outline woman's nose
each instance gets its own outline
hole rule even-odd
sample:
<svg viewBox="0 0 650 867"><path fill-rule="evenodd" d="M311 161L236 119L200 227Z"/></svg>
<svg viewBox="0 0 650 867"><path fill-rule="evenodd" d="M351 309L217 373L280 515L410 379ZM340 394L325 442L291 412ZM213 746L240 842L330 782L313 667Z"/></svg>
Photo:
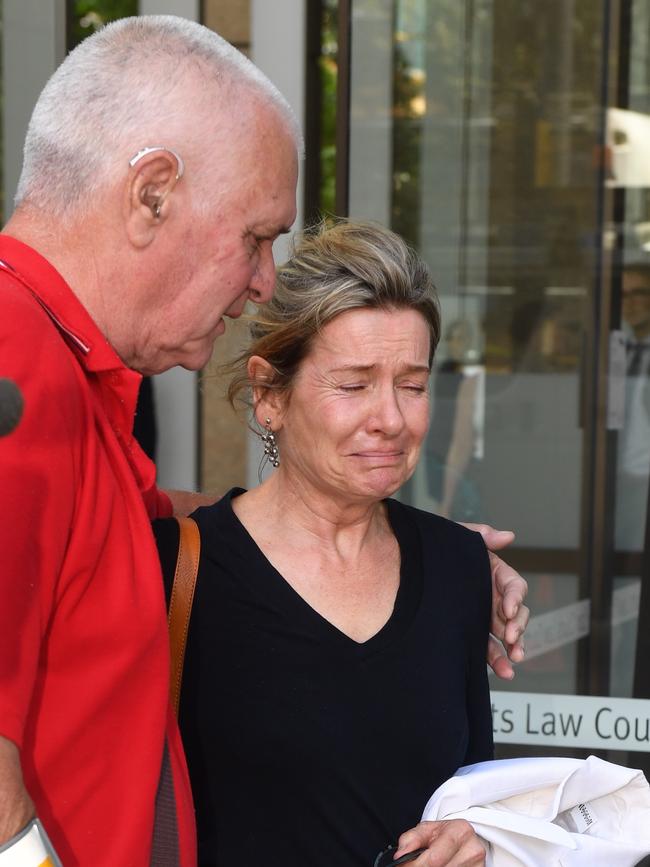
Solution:
<svg viewBox="0 0 650 867"><path fill-rule="evenodd" d="M373 410L373 419L375 427L390 435L394 435L400 432L404 424L404 420L395 389L392 386L383 388L377 393L376 401Z"/></svg>

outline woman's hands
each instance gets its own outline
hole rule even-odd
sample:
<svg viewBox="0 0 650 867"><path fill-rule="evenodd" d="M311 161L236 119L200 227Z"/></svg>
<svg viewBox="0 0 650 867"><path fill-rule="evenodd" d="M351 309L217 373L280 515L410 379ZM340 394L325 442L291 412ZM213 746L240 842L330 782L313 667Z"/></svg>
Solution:
<svg viewBox="0 0 650 867"><path fill-rule="evenodd" d="M408 862L410 867L478 867L485 864L486 852L485 845L467 821L460 819L437 821L424 821L400 836L397 850L393 853L396 859L418 849L426 849L415 860Z"/></svg>

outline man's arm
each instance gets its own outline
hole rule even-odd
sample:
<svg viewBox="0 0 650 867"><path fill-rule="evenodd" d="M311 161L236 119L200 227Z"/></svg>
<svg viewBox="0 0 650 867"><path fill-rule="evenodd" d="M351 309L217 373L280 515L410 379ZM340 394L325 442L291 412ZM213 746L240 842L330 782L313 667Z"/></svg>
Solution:
<svg viewBox="0 0 650 867"><path fill-rule="evenodd" d="M76 487L80 466L75 458L87 419L79 395L78 362L61 341L60 335L33 296L6 279L1 279L3 316L0 325L0 374L18 385L24 401L23 413L16 427L0 440L0 546L3 557L0 588L0 846L12 838L28 824L36 812L31 795L38 801L38 793L26 791L20 758L27 768L28 757L18 751L27 727L32 721L33 690L39 674L43 633L52 617L56 595L61 592L60 571L66 555L77 507ZM25 347L24 334L30 334L29 348Z"/></svg>
<svg viewBox="0 0 650 867"><path fill-rule="evenodd" d="M34 805L24 786L18 749L12 741L0 736L0 847L22 830L35 815Z"/></svg>
<svg viewBox="0 0 650 867"><path fill-rule="evenodd" d="M528 589L527 582L512 568L494 553L511 544L515 535L509 531L498 531L487 525L466 524L467 527L481 534L489 551L493 589L491 630L492 634L488 643L487 662L498 677L508 680L514 678L514 669L512 663L523 662L524 654L523 636L528 623L530 612L524 602Z"/></svg>
<svg viewBox="0 0 650 867"><path fill-rule="evenodd" d="M489 551L493 590L491 632L487 652L487 662L499 678L510 680L515 676L512 663L523 662L524 654L523 636L529 620L529 608L523 604L529 588L524 578L493 552L508 546L515 539L512 531L500 531L483 524L464 524L469 528L481 534ZM187 516L200 506L211 505L219 499L217 495L166 489L165 494L171 499L174 516Z"/></svg>
<svg viewBox="0 0 650 867"><path fill-rule="evenodd" d="M213 494L206 494L199 492L194 492L178 490L172 490L164 489L164 493L168 496L172 503L174 516L189 516L193 511L201 506L209 506L216 502L220 497Z"/></svg>

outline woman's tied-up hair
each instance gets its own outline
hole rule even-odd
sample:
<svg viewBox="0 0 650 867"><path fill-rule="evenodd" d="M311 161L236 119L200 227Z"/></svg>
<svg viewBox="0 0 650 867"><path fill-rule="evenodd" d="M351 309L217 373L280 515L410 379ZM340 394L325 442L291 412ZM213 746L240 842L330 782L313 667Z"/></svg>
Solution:
<svg viewBox="0 0 650 867"><path fill-rule="evenodd" d="M419 255L396 234L379 224L341 220L332 224L322 223L302 234L294 243L291 258L277 270L274 298L267 304L259 307L251 319L251 344L227 369L234 374L228 390L228 397L232 405L246 396L249 387L271 388L289 392L301 363L309 353L313 340L328 323L341 314L353 309L416 310L424 317L430 332L429 365L431 365L440 334L440 316L436 293L428 268ZM260 356L270 364L275 374L270 381L250 382L246 365L252 356Z"/></svg>

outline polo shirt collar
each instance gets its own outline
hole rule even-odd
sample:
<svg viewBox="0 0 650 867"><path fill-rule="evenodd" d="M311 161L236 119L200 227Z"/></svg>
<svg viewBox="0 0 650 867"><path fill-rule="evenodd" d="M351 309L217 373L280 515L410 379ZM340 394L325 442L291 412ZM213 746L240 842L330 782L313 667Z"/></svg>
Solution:
<svg viewBox="0 0 650 867"><path fill-rule="evenodd" d="M82 365L86 370L96 372L126 369L124 364L61 274L37 251L15 238L5 234L0 234L0 267L16 277L35 297L74 348ZM139 379L139 374L133 374Z"/></svg>

